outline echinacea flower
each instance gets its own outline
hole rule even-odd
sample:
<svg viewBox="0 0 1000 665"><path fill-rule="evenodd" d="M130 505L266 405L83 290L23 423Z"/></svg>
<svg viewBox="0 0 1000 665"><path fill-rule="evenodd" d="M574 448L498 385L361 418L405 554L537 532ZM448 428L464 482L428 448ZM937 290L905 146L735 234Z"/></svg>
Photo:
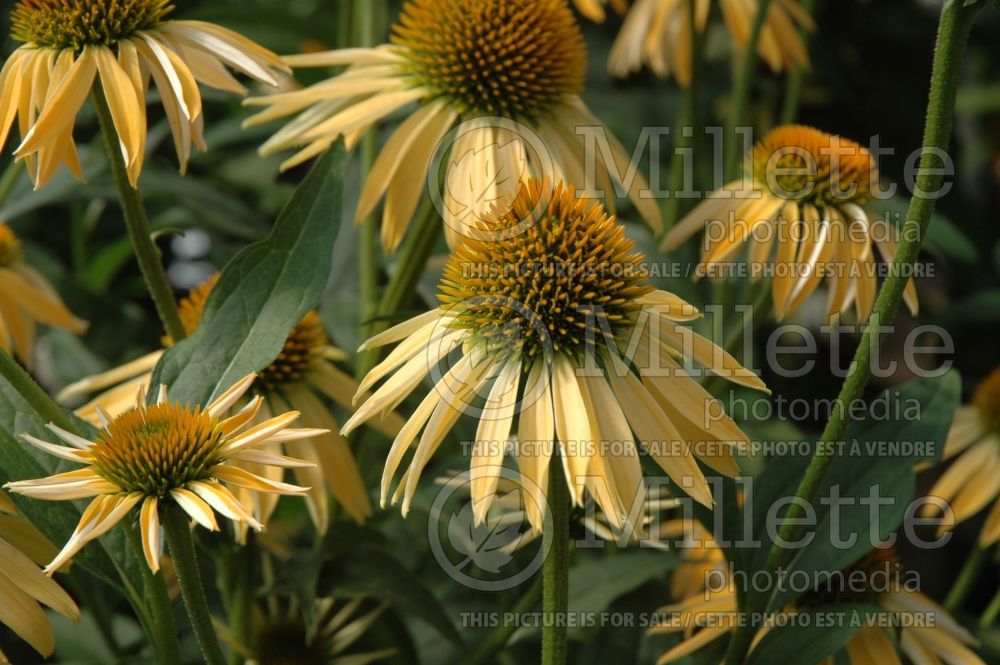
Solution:
<svg viewBox="0 0 1000 665"><path fill-rule="evenodd" d="M691 17L691 3L687 0L637 0L627 15L609 56L608 69L615 76L624 77L648 65L658 77L666 77L672 74L682 87L690 86L692 72L692 23L700 34L704 34L711 7L711 0L694 0L695 17ZM801 29L814 30L812 17L794 0L775 0L769 5L757 46L757 54L777 73L795 66L809 68L808 52L800 34ZM723 18L735 49L745 50L759 5L758 0L720 0Z"/></svg>
<svg viewBox="0 0 1000 665"><path fill-rule="evenodd" d="M42 500L73 500L93 497L71 538L44 570L50 575L91 541L105 534L137 507L140 512L139 520L144 556L151 570L158 571L160 559L160 509L167 503L175 503L197 523L213 531L220 529L214 513L259 530L264 528L229 488L242 488L256 493L303 494L309 489L264 478L237 466L241 462L286 468L308 467L309 463L271 452L268 446L318 436L315 429L293 429L288 426L300 416L297 412L288 412L248 428L265 403L257 396L235 415L223 419L224 414L247 392L256 377L251 374L231 387L204 409L169 401L165 385L160 387L155 404L147 405L145 390L138 393L134 408L104 422L96 440L88 440L50 424L49 428L62 444L46 442L25 433L22 438L39 449L61 459L84 465L84 468L34 480L11 482L4 486L11 491Z"/></svg>
<svg viewBox="0 0 1000 665"><path fill-rule="evenodd" d="M673 295L646 285L644 259L624 235L624 228L598 204L578 199L572 191L530 181L508 209L499 208L479 225L480 238L469 238L449 257L440 286L441 306L367 340L363 349L401 342L362 382L363 391L386 379L343 428L344 433L395 407L431 373L435 383L396 438L388 455L380 489L383 505L407 450L417 443L411 462L393 496L407 513L422 470L463 411L478 414L479 424L471 453L472 493L477 522L483 519L495 490L516 417L516 455L521 474L543 494L548 486L551 459L560 464L574 502L580 504L586 489L616 527L624 531L633 507L643 505L643 481L636 441L640 442L674 481L699 502L710 505L713 500L697 458L723 474L739 473L735 455L748 439L718 407L717 418L705 418L706 408L719 406L691 376L690 358L727 379L764 390L761 380L708 340L677 324L700 316L695 308ZM527 501L530 523L541 528L543 499Z"/></svg>
<svg viewBox="0 0 1000 665"><path fill-rule="evenodd" d="M100 89L110 109L131 184L135 187L142 169L147 134L145 99L150 80L156 84L169 123L182 173L186 170L192 142L204 151L202 101L198 84L242 95L247 91L227 70L227 66L266 84L278 84L270 69L288 70L276 55L231 30L203 21L165 20L174 7L172 0L18 0L11 14L12 37L23 44L8 58L0 75L0 147L16 118L22 141L14 156L24 160L37 189L45 185L63 164L80 180L83 176L73 136L75 118L91 91Z"/></svg>
<svg viewBox="0 0 1000 665"><path fill-rule="evenodd" d="M587 55L579 27L565 0L408 0L393 31L392 44L286 57L284 61L295 67L347 67L340 75L299 91L249 99L245 103L268 108L247 122L256 123L299 114L262 146L263 154L301 147L282 167L290 168L316 156L342 137L353 148L364 132L396 112L411 109L380 152L362 190L355 219L364 220L385 197L381 230L382 245L392 251L399 245L413 217L438 150L450 131L456 127L447 164L441 206L449 244L455 246L495 202L512 200L527 177L566 182L580 190L597 187L607 192L613 187L607 164L598 155L594 183L586 183L583 127L604 128L581 101ZM605 134L616 174L631 181L623 184L637 210L652 228L660 229L660 213L654 199L640 195L649 186L630 166L630 156L613 136ZM542 149L530 149L540 141Z"/></svg>
<svg viewBox="0 0 1000 665"><path fill-rule="evenodd" d="M972 650L977 643L973 636L950 616L946 610L915 588L915 581L906 579L906 573L892 550L877 549L837 575L833 573L828 579L817 578L818 587L798 599L781 613L788 615L830 606L830 613L838 603L857 603L875 605L891 616L912 618L907 623L900 620L865 622L844 648L849 665L903 665L896 647L914 663L948 663L952 665L986 665ZM651 633L681 633L684 640L659 657L656 665L663 665L683 658L730 632L739 625L735 586L731 577L724 588L707 589L661 609L672 620L653 629ZM755 648L771 627L767 623L757 632L753 644ZM830 656L821 665L833 665L836 657ZM901 625L897 632L891 625Z"/></svg>
<svg viewBox="0 0 1000 665"><path fill-rule="evenodd" d="M239 639L223 626L219 626L220 638L249 665L366 665L389 657L396 653L395 649L361 652L352 648L376 622L389 606L384 602L368 609L362 609L371 602L363 598L354 598L341 605L329 597L316 599L312 608L308 612L295 599L284 602L272 596L267 603L256 603L250 607L250 631L247 637ZM265 581L271 585L274 580L274 564L270 557L264 556L263 561Z"/></svg>
<svg viewBox="0 0 1000 665"><path fill-rule="evenodd" d="M746 245L750 279L770 278L774 311L779 321L796 310L826 280L828 291L828 317L842 314L854 303L859 323L867 321L875 302L879 269L875 256L876 248L883 261L890 264L896 253L900 235L894 223L866 211L879 175L872 153L855 142L808 127L793 125L774 128L747 153L744 166L745 176L712 193L666 235L662 249L673 250L704 227L699 275L725 276L728 264L738 259ZM903 299L915 315L919 307L913 280L908 280Z"/></svg>
<svg viewBox="0 0 1000 665"><path fill-rule="evenodd" d="M606 17L605 6L610 4L611 8L619 14L624 14L628 9L628 4L627 0L573 0L573 3L581 14L590 20L599 23L603 23Z"/></svg>
<svg viewBox="0 0 1000 665"><path fill-rule="evenodd" d="M6 494L0 491L0 624L5 625L42 655L48 657L54 649L54 637L48 618L40 605L45 605L54 611L73 620L79 620L79 610L70 596L53 580L45 575L38 567L56 553L56 548L22 516ZM8 662L2 650L0 650L0 664Z"/></svg>
<svg viewBox="0 0 1000 665"><path fill-rule="evenodd" d="M360 522L372 514L372 505L355 460L347 443L339 433L339 426L324 401L328 399L350 410L358 385L354 378L337 368L334 361L347 359L345 353L331 344L315 311L308 313L291 332L276 360L261 372L251 391L265 400L253 421L256 425L275 414L290 410L301 412L300 424L316 430L316 436L285 443L281 446L288 455L311 461L315 466L293 468L297 483L310 488L306 495L306 504L316 528L325 533L329 516L327 488L351 517ZM105 391L77 410L76 414L99 427L101 411L114 416L130 408L137 391L150 385L152 371L165 351L160 350L102 374L85 378L64 389L58 397L61 402L98 391ZM217 274L192 291L179 302L179 315L187 333L192 334L200 324L205 304L218 278ZM257 495L236 487L233 491L243 500L253 499L255 518L266 525L280 498L276 495ZM284 472L283 468L243 461L240 466L272 480L281 481ZM395 412L373 426L393 438L402 427L403 420ZM241 539L246 529L237 527Z"/></svg>
<svg viewBox="0 0 1000 665"><path fill-rule="evenodd" d="M979 537L979 547L987 548L1000 541L1000 368L997 368L978 386L970 405L957 408L945 443L943 460L955 459L927 493L949 503L955 519L942 522L939 535L976 514L985 507L993 503ZM940 504L926 503L922 509L922 516L929 516L940 510Z"/></svg>
<svg viewBox="0 0 1000 665"><path fill-rule="evenodd" d="M9 353L13 350L22 361L30 367L33 359L33 351L39 322L79 334L86 330L87 324L74 316L68 309L48 280L40 273L25 262L22 256L20 243L13 231L7 224L0 223L0 348Z"/></svg>

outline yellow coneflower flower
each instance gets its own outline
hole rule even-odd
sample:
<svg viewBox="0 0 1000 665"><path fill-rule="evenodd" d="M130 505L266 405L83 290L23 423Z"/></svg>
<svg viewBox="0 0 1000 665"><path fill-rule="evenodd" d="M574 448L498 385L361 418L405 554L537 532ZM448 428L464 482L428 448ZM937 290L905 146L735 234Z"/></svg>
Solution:
<svg viewBox="0 0 1000 665"><path fill-rule="evenodd" d="M993 504L980 535L979 546L986 548L1000 541L1000 451L1000 368L996 368L978 387L970 404L957 409L945 443L943 461L957 457L927 493L949 503L954 515L954 522L940 526L939 534L974 515L992 502ZM927 517L938 511L939 506L929 503L922 508L922 514Z"/></svg>
<svg viewBox="0 0 1000 665"><path fill-rule="evenodd" d="M977 644L976 640L933 600L913 588L902 579L904 572L893 551L877 549L846 569L842 576L851 582L842 586L835 574L829 581L817 580L821 587L806 594L782 612L789 614L823 607L829 604L849 602L877 605L890 615L920 617L920 621L899 624L898 647L913 663L939 663L943 661L955 665L985 665L983 661L969 648ZM739 623L736 618L738 610L735 590L731 578L725 588L700 591L678 603L661 608L672 621L652 629L652 633L683 633L684 640L661 656L656 665L664 665L682 658L732 631ZM881 624L867 624L856 633L844 648L850 665L901 665L893 629ZM770 628L766 624L758 631L753 644L757 645ZM835 658L831 655L821 665L833 665Z"/></svg>
<svg viewBox="0 0 1000 665"><path fill-rule="evenodd" d="M322 400L329 399L345 408L352 409L352 398L359 385L354 379L336 367L333 361L347 359L343 351L331 345L317 314L310 311L290 333L279 356L261 374L251 390L265 399L256 419L265 420L272 414L292 410L300 412L303 426L324 431L313 437L283 444L287 454L314 462L314 466L293 469L297 482L310 488L306 496L306 504L316 528L325 533L329 517L327 487L352 518L360 522L372 514L372 505L355 460L347 443L339 433L339 425ZM76 411L78 415L99 427L101 410L113 416L129 409L137 390L149 386L153 369L164 353L160 350L102 374L86 378L62 390L58 400L65 401L98 391L105 391ZM200 324L206 300L218 279L218 274L189 293L179 304L179 315L187 333L192 334ZM256 495L236 489L241 499L254 499L255 516L263 525L268 522L279 498L274 495ZM394 437L404 425L401 417L393 412L383 421L372 424L387 436ZM281 468L242 462L240 466L273 480L280 481L284 472ZM238 528L241 537L246 530Z"/></svg>
<svg viewBox="0 0 1000 665"><path fill-rule="evenodd" d="M311 632L301 609L293 602L283 611L276 607L266 612L257 607L253 607L252 628L255 646L251 648L241 645L230 639L226 639L243 658L246 665L285 665L289 663L300 665L368 665L396 654L396 649L385 649L371 652L351 653L350 648L371 628L388 606L383 604L360 614L365 598L355 598L340 606L331 598L318 599L312 615L317 629Z"/></svg>
<svg viewBox="0 0 1000 665"><path fill-rule="evenodd" d="M618 14L624 14L628 9L628 4L627 0L573 0L573 2L579 12L590 20L599 23L603 23L606 17L605 6L610 4L611 8Z"/></svg>
<svg viewBox="0 0 1000 665"><path fill-rule="evenodd" d="M870 152L855 142L808 127L794 125L776 128L755 145L746 157L744 178L725 185L687 215L666 237L662 249L671 250L705 227L699 274L724 274L725 265L738 257L746 244L750 279L770 277L775 314L779 320L795 311L816 289L825 277L828 288L828 313L831 317L847 310L854 303L859 321L867 321L876 299L878 270L873 245L887 264L895 257L898 241L896 227L887 220L871 215L865 208L872 198L872 186L878 182L878 169ZM912 313L918 312L916 289L910 279L903 297Z"/></svg>
<svg viewBox="0 0 1000 665"><path fill-rule="evenodd" d="M161 386L155 405L147 405L145 391L139 391L134 408L106 421L96 440L87 440L50 424L49 428L65 445L53 444L26 434L21 438L45 452L74 463L83 464L85 468L35 480L11 482L4 486L11 491L44 500L71 500L95 497L83 514L76 530L60 553L44 569L50 575L87 544L116 526L133 508L140 507L141 539L146 560L153 572L160 568L160 520L158 512L161 503L174 502L199 524L211 530L218 530L215 511L237 523L243 522L258 530L264 528L228 487L243 488L257 493L304 494L308 489L264 478L237 466L241 462L288 468L308 467L310 463L286 457L268 450L274 445L321 435L315 429L292 429L288 427L300 414L291 411L248 428L265 403L257 396L234 416L223 419L223 415L244 396L256 377L249 374L204 409L169 402L165 385Z"/></svg>
<svg viewBox="0 0 1000 665"><path fill-rule="evenodd" d="M362 391L389 377L344 426L345 433L379 414L388 412L455 351L460 358L435 378L436 384L409 419L390 449L380 489L383 505L405 454L420 434L414 457L392 500L402 497L404 514L408 511L420 473L462 412L477 410L476 397L485 396L472 455L472 495L477 521L481 521L494 494L515 416L518 420L516 456L522 475L542 493L548 487L549 461L558 452L574 502L581 503L586 489L618 529L624 529L632 506L642 503L643 483L636 441L640 441L673 480L700 503L711 504L711 495L696 456L721 473L738 473L734 450L747 441L741 430L719 410L717 421L705 418L705 408L717 404L680 365L691 358L733 381L762 390L760 379L708 340L675 323L698 317L697 310L677 297L646 285L644 259L601 205L579 200L571 189L556 188L529 181L509 210L497 209L479 228L488 240L467 239L448 260L440 286L441 307L414 318L368 340L363 349L401 342L362 382ZM527 501L531 523L540 529L544 500Z"/></svg>
<svg viewBox="0 0 1000 665"><path fill-rule="evenodd" d="M0 624L5 625L42 655L48 657L54 649L54 635L41 604L75 621L79 619L79 611L75 603L56 582L45 575L38 567L54 555L57 549L22 516L6 494L0 491ZM2 650L0 650L0 664L8 662Z"/></svg>
<svg viewBox="0 0 1000 665"><path fill-rule="evenodd" d="M691 84L692 22L690 3L686 0L638 0L627 15L609 56L608 69L615 76L623 77L648 65L660 78L672 75L684 88ZM770 4L757 46L757 54L777 73L795 66L809 68L809 55L800 34L802 28L813 30L815 26L810 15L794 0L775 0ZM751 28L758 9L758 0L720 0L723 18L735 48L744 51L750 38ZM699 33L704 33L709 16L711 0L695 0L694 24Z"/></svg>
<svg viewBox="0 0 1000 665"><path fill-rule="evenodd" d="M80 180L83 176L73 137L74 118L98 82L110 109L132 186L135 187L142 168L146 139L145 95L151 79L158 89L171 130L182 173L186 169L192 142L204 150L202 102L198 84L243 95L247 90L226 70L228 66L261 82L277 85L270 68L288 70L276 55L233 31L202 21L164 20L174 8L172 0L18 0L11 14L12 37L23 44L8 58L0 75L0 147L4 144L11 125L17 119L22 142L14 154L25 161L36 188L44 186L63 164Z"/></svg>
<svg viewBox="0 0 1000 665"><path fill-rule="evenodd" d="M680 518L674 518L660 524L658 534L660 540L671 543L672 549L679 553L684 562L675 567L671 575L670 595L674 600L681 600L692 596L703 589L714 570L724 574L728 569L723 549L719 548L712 535L699 521Z"/></svg>
<svg viewBox="0 0 1000 665"><path fill-rule="evenodd" d="M383 246L392 251L400 243L416 209L437 149L451 129L462 123L452 145L443 191L443 213L448 241L453 247L496 202L512 200L526 177L564 181L582 190L595 184L607 192L612 189L608 166L596 158L596 183L585 183L584 138L576 129L602 126L581 101L587 57L578 24L564 0L410 0L404 4L402 16L394 27L392 45L285 57L288 64L299 67L348 66L342 74L300 91L246 100L247 104L270 107L248 122L257 123L301 113L261 147L264 154L306 146L282 166L287 169L315 156L343 137L350 148L368 128L398 111L417 105L386 143L364 185L356 215L357 221L366 218L385 196L381 233ZM658 230L661 216L655 200L639 195L649 187L639 174L628 184L628 194L645 221ZM607 135L617 174L629 173L630 156L613 136ZM517 127L518 123L544 142L543 156L529 149L533 138Z"/></svg>
<svg viewBox="0 0 1000 665"><path fill-rule="evenodd" d="M31 366L38 322L81 334L86 330L87 324L74 316L68 309L47 279L23 260L20 243L13 231L8 225L0 222L0 348L9 353L15 352L26 365Z"/></svg>

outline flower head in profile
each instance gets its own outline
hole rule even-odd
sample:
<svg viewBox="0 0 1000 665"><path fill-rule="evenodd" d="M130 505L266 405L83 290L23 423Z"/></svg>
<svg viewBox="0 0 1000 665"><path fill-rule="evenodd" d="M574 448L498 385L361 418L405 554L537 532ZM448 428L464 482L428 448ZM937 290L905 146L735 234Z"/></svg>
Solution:
<svg viewBox="0 0 1000 665"><path fill-rule="evenodd" d="M248 122L257 123L299 114L261 147L264 154L295 148L301 149L282 165L288 169L321 153L342 137L351 148L369 128L405 108L408 115L391 135L379 155L361 193L356 219L364 220L384 197L381 233L383 246L392 251L399 245L415 212L430 171L436 180L435 159L443 142L452 148L445 167L441 210L449 243L454 247L497 202L511 200L529 176L567 182L579 189L612 189L611 171L604 159L596 158L596 183L585 183L584 137L579 127L604 128L580 99L586 70L586 53L579 26L565 0L408 0L393 31L392 44L287 57L285 61L294 67L347 67L340 75L299 91L248 99L247 104L268 107ZM639 196L648 186L640 175L623 184L641 216L657 230L661 215L654 199ZM630 158L615 137L605 134L615 174L628 174Z"/></svg>
<svg viewBox="0 0 1000 665"><path fill-rule="evenodd" d="M624 14L628 9L628 4L627 0L573 0L573 3L581 14L590 20L599 23L603 23L606 18L606 12L605 7L609 5L617 14Z"/></svg>
<svg viewBox="0 0 1000 665"><path fill-rule="evenodd" d="M227 418L222 417L247 392L256 377L251 374L234 385L204 409L170 402L162 385L155 404L147 404L145 392L140 390L133 408L114 418L107 418L95 440L85 439L53 425L48 425L61 443L51 443L26 434L24 440L45 452L84 467L41 479L12 482L4 486L13 492L44 500L73 500L93 497L72 537L44 570L51 575L89 542L105 534L134 509L140 510L141 539L146 560L152 571L160 569L160 510L165 503L174 503L199 524L213 531L219 529L215 513L260 530L262 526L229 488L243 488L258 494L304 494L308 489L261 477L238 466L241 461L268 466L296 468L310 463L271 452L272 445L313 437L321 432L288 427L300 414L293 412L283 413L255 426L249 426L264 404L262 397L253 398L241 411Z"/></svg>
<svg viewBox="0 0 1000 665"><path fill-rule="evenodd" d="M24 261L19 240L7 224L0 222L0 348L9 353L13 351L26 365L31 366L38 322L80 334L86 330L87 324L76 317L70 312L48 280L40 273Z"/></svg>
<svg viewBox="0 0 1000 665"><path fill-rule="evenodd" d="M355 645L379 619L389 605L383 603L367 609L365 598L354 598L341 605L331 598L317 598L311 612L305 612L295 600L284 603L272 596L267 604L260 603L251 607L251 644L244 644L225 632L221 636L244 660L245 665L366 665L389 657L397 652L394 648L359 653Z"/></svg>
<svg viewBox="0 0 1000 665"><path fill-rule="evenodd" d="M25 162L36 188L43 187L63 164L79 179L84 178L73 135L75 118L90 93L102 95L110 110L132 187L136 186L142 168L147 134L145 99L151 80L158 90L171 129L182 173L186 168L193 143L204 150L202 101L198 84L242 95L247 91L228 71L228 67L273 86L278 83L271 69L286 70L284 63L274 54L233 31L202 21L166 20L174 8L172 0L17 0L11 15L12 37L23 44L7 59L0 76L0 147L16 119L22 140L14 155Z"/></svg>
<svg viewBox="0 0 1000 665"><path fill-rule="evenodd" d="M310 517L320 532L325 532L330 517L327 489L354 520L361 522L372 514L371 502L356 462L345 439L339 433L339 426L326 403L326 399L351 410L358 383L335 365L335 361L346 359L344 352L331 345L317 313L312 310L293 328L277 358L260 373L250 392L234 408L245 406L251 392L264 400L250 424L260 424L276 414L291 410L301 413L299 423L316 431L314 436L273 445L274 451L310 461L312 465L292 468L297 483L309 488L305 498ZM99 427L101 411L116 417L132 406L136 392L150 386L152 370L166 351L159 350L102 374L85 378L64 389L59 396L60 401L68 401L82 395L103 391L76 411L77 415ZM179 315L188 334L192 334L200 324L206 302L218 279L218 274L191 291L179 304ZM267 525L280 497L272 494L253 497L252 490L236 487L232 491L248 505L254 505L256 520ZM274 481L281 481L286 471L281 467L238 460L238 466ZM394 413L373 425L386 436L394 437L404 424L400 416ZM245 534L245 525L237 525L237 533L240 538ZM166 347L172 345L172 340L164 339Z"/></svg>
<svg viewBox="0 0 1000 665"><path fill-rule="evenodd" d="M788 618L798 612L812 611L843 612L844 604L875 605L896 619L865 622L845 646L846 660L851 665L901 665L900 651L913 663L950 663L956 665L986 665L972 649L977 644L972 635L949 615L947 611L917 589L915 579L908 575L892 549L877 549L838 573L816 578L817 586L780 612ZM674 604L661 609L671 620L650 632L682 635L683 639L659 658L656 665L663 665L682 659L730 632L739 625L736 588L730 575L726 584L700 590ZM782 625L777 619L759 630L753 642L754 649L773 625ZM919 616L923 620L903 622L903 616ZM824 663L835 663L835 656L830 656ZM891 626L904 626L897 631Z"/></svg>
<svg viewBox="0 0 1000 665"><path fill-rule="evenodd" d="M6 494L0 491L0 622L47 658L54 650L54 635L43 605L68 618L78 621L80 612L73 600L56 582L45 575L39 568L57 552L56 548L29 522L20 513ZM8 662L2 650L0 650L0 664Z"/></svg>
<svg viewBox="0 0 1000 665"><path fill-rule="evenodd" d="M711 0L694 0L694 17L690 16L692 3L685 0L637 0L625 20L609 56L608 69L614 76L624 77L648 65L658 77L672 76L684 87L691 85L693 25L700 36L704 36L711 8ZM809 55L800 33L803 29L814 30L813 19L797 0L775 0L769 5L757 46L757 53L776 74L795 66L809 68ZM722 15L734 48L742 52L749 42L753 22L758 10L759 0L720 0Z"/></svg>
<svg viewBox="0 0 1000 665"><path fill-rule="evenodd" d="M775 314L779 320L797 310L825 279L828 291L827 311L830 318L847 311L853 303L859 322L868 320L877 294L878 269L876 251L886 263L893 261L900 237L896 225L865 210L873 197L872 188L878 181L878 169L870 152L855 142L804 126L782 126L771 131L750 150L744 163L745 176L712 193L665 236L663 248L670 251L704 228L699 275L725 276L725 267L745 253L751 279L770 277ZM903 299L915 315L918 305L913 281L908 281Z"/></svg>
<svg viewBox="0 0 1000 665"><path fill-rule="evenodd" d="M439 292L441 306L369 339L364 349L401 342L362 382L362 390L384 382L345 425L344 432L394 408L431 373L435 383L396 438L389 453L381 485L381 501L401 499L407 512L422 471L462 412L474 413L480 420L471 452L471 492L478 522L485 516L499 480L499 471L509 447L529 485L544 493L549 484L550 462L563 474L576 504L588 492L616 527L621 529L644 495L637 443L641 441L667 474L697 501L709 505L713 501L697 458L724 474L738 473L735 455L748 439L692 377L691 359L730 380L756 388L764 388L759 378L709 341L678 324L698 317L698 310L677 297L646 284L644 260L624 234L624 228L598 204L578 199L572 190L531 181L509 207L499 207L479 227L480 238L470 238L456 249L446 265ZM527 501L531 523L540 528L545 500ZM407 452L416 443L416 450L395 492L391 488ZM704 418L709 406L718 418Z"/></svg>
<svg viewBox="0 0 1000 665"><path fill-rule="evenodd" d="M1000 542L1000 368L995 368L978 387L970 404L957 409L945 443L943 459L954 460L927 493L948 503L954 515L954 520L943 520L940 529L942 533L978 513L984 508L992 504L978 541L983 549ZM921 508L925 517L941 509L941 504L927 503Z"/></svg>

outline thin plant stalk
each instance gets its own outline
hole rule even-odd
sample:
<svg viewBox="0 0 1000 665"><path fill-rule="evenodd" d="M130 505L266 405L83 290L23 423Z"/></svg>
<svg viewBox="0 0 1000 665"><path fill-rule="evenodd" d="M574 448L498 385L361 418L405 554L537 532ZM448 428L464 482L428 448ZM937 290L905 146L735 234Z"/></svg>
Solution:
<svg viewBox="0 0 1000 665"><path fill-rule="evenodd" d="M553 460L553 471L550 475L550 485L547 500L552 522L543 534L543 547L545 554L543 565L543 589L542 665L564 665L567 661L567 633L566 616L568 609L569 571L569 521L570 499L565 476L554 471L558 467L557 460Z"/></svg>
<svg viewBox="0 0 1000 665"><path fill-rule="evenodd" d="M936 204L935 192L941 191L942 175L934 156L949 147L953 125L960 66L969 31L982 2L969 5L958 1L950 1L943 8L936 42L920 168L898 250L877 298L872 315L831 413L831 417L821 437L820 442L834 442L842 440L849 424L847 407L860 398L871 377L871 361L882 341L884 329L893 323L913 266L917 259ZM802 517L801 501L811 502L835 457L826 453L828 446L819 446L796 491L797 502L792 504L779 529L779 536L768 555L766 571L773 575L786 563L791 551L778 546L778 542L793 542L796 536L798 519ZM736 632L731 641L724 661L726 665L743 663L757 628L749 622ZM749 596L748 608L742 608L749 616L756 616L767 609L771 599L766 593Z"/></svg>
<svg viewBox="0 0 1000 665"><path fill-rule="evenodd" d="M214 627L198 565L195 549L188 518L181 510L168 504L161 512L163 525L169 550L172 556L177 577L192 629L201 649L205 662L209 665L227 665Z"/></svg>
<svg viewBox="0 0 1000 665"><path fill-rule="evenodd" d="M176 342L187 336L179 316L171 285L161 262L161 256L152 237L148 218L140 190L131 186L124 157L119 147L119 140L105 95L99 84L95 84L91 97L105 141L111 170L132 246L149 292L165 331Z"/></svg>
<svg viewBox="0 0 1000 665"><path fill-rule="evenodd" d="M725 172L727 180L737 178L740 158L743 154L741 138L736 131L746 123L746 107L752 83L757 54L757 47L771 0L759 0L758 7L747 43L741 56L733 83L733 91L726 126L726 141L728 145L725 155Z"/></svg>
<svg viewBox="0 0 1000 665"><path fill-rule="evenodd" d="M794 123L798 115L804 78L806 71L801 65L795 64L787 76L783 105L781 115L781 124L789 124ZM801 0L800 5L804 12L812 14L816 0ZM804 44L808 42L808 31L804 29L801 32Z"/></svg>

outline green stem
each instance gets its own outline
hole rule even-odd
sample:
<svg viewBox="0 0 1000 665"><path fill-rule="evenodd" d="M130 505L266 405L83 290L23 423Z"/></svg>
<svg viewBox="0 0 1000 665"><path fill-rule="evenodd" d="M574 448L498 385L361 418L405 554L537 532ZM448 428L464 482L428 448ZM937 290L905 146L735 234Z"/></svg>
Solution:
<svg viewBox="0 0 1000 665"><path fill-rule="evenodd" d="M543 547L546 553L543 565L543 621L541 665L564 665L567 661L567 619L569 580L569 518L570 498L565 476L555 472L559 461L554 459L550 476L549 491L547 499L551 516L550 528L543 534Z"/></svg>
<svg viewBox="0 0 1000 665"><path fill-rule="evenodd" d="M723 348L730 355L745 363L746 359L741 357L739 353L748 333L752 336L753 332L768 318L773 308L772 294L769 284L764 281L754 284L758 291L751 305L751 309L743 314L739 325L731 328L726 335ZM710 393L715 394L728 382L724 377L712 376L706 380L704 388Z"/></svg>
<svg viewBox="0 0 1000 665"><path fill-rule="evenodd" d="M806 71L801 65L795 65L788 75L786 82L786 89L781 116L781 124L792 124L797 117L801 98L801 92ZM815 0L801 0L800 5L804 12L811 14L814 8ZM805 28L799 31L804 44L808 44L808 32Z"/></svg>
<svg viewBox="0 0 1000 665"><path fill-rule="evenodd" d="M504 621L481 643L466 661L467 665L483 665L496 662L497 657L520 626L518 621ZM542 580L536 580L513 608L512 613L518 616L535 611L542 599L543 585Z"/></svg>
<svg viewBox="0 0 1000 665"><path fill-rule="evenodd" d="M877 299L872 316L863 336L820 441L835 442L842 440L848 426L848 406L860 398L870 378L872 358L881 344L883 328L892 325L913 265L917 259L936 204L935 192L940 192L943 171L937 167L935 154L947 150L950 144L961 60L974 17L983 3L969 5L953 0L947 3L942 12L935 49L921 162L914 193L902 233L902 240ZM829 446L819 446L796 491L796 497L806 502L813 501L834 458L826 453ZM766 569L772 575L786 563L791 551L780 547L777 542L795 542L796 521L804 515L799 501L792 504L779 530L779 537L769 552ZM757 628L749 623L737 631L730 643L725 661L726 665L736 665L745 659ZM768 609L770 597L766 594L751 595L745 611L751 617Z"/></svg>
<svg viewBox="0 0 1000 665"><path fill-rule="evenodd" d="M942 606L952 615L961 606L977 579L982 568L986 561L987 550L977 546L966 561Z"/></svg>
<svg viewBox="0 0 1000 665"><path fill-rule="evenodd" d="M698 103L698 84L701 70L704 40L698 29L696 15L696 0L688 0L689 30L692 36L691 43L691 81L683 91L683 98L674 132L674 146L670 167L670 196L665 203L665 230L669 231L679 220L681 204L677 193L682 188L685 172L685 163L684 154L694 147L696 133L694 125L698 117L697 109ZM684 128L691 128L691 137L684 135ZM693 170L693 159L686 165Z"/></svg>
<svg viewBox="0 0 1000 665"><path fill-rule="evenodd" d="M396 269L391 275L378 307L376 320L371 322L370 331L372 335L386 330L401 310L410 304L426 265L443 231L443 225L429 197L425 197L417 213L415 226L410 229L408 239L401 252ZM379 361L378 353L359 359L359 375L364 376Z"/></svg>
<svg viewBox="0 0 1000 665"><path fill-rule="evenodd" d="M226 664L213 624L197 562L195 550L188 519L184 512L174 505L163 505L161 510L162 522L184 601L194 633L202 651L205 661L209 665L222 665Z"/></svg>
<svg viewBox="0 0 1000 665"><path fill-rule="evenodd" d="M91 96L105 141L110 165L132 246L150 294L166 333L176 342L187 336L180 319L172 289L161 262L160 254L152 238L149 222L140 191L131 186L111 112L102 89L96 83Z"/></svg>
<svg viewBox="0 0 1000 665"><path fill-rule="evenodd" d="M979 622L979 627L985 629L992 626L1000 614L1000 591L999 589L992 599L990 603L982 615Z"/></svg>
<svg viewBox="0 0 1000 665"><path fill-rule="evenodd" d="M76 432L75 426L65 411L51 399L48 395L16 361L4 350L0 347L0 374L42 419L70 432Z"/></svg>
<svg viewBox="0 0 1000 665"><path fill-rule="evenodd" d="M728 144L725 156L725 172L727 181L738 177L739 161L743 153L741 138L735 130L745 124L744 116L755 67L757 47L771 0L759 0L758 8L752 26L749 38L741 57L733 84L733 92L727 120L725 136Z"/></svg>
<svg viewBox="0 0 1000 665"><path fill-rule="evenodd" d="M19 179L23 171L23 167L15 161L11 161L0 175L0 207L5 202Z"/></svg>
<svg viewBox="0 0 1000 665"><path fill-rule="evenodd" d="M113 614L109 609L104 597L98 593L94 593L91 580L86 577L78 568L74 567L70 572L73 583L73 589L77 594L82 605L90 610L90 614L93 618L102 642L115 659L119 661L121 654L121 649L114 635L110 622Z"/></svg>
<svg viewBox="0 0 1000 665"><path fill-rule="evenodd" d="M140 621L153 647L155 662L159 665L175 665L181 661L177 629L173 609L166 586L164 574L161 570L154 574L149 568L142 553L141 538L137 522L130 522L126 527L130 539L131 553L142 577L143 585L141 590L132 589L129 595ZM129 579L123 575L123 581Z"/></svg>
<svg viewBox="0 0 1000 665"><path fill-rule="evenodd" d="M372 321L375 317L379 306L378 272L379 264L378 231L373 214L361 221L359 232L359 284L361 307L360 339L364 340L371 336ZM356 10L358 41L360 46L373 46L381 30L384 11L384 0L356 0ZM367 181L372 166L376 158L378 145L378 132L373 128L366 133L361 144L361 164L362 180ZM368 350L359 361L357 368L357 379L361 380L373 364L370 359L376 351Z"/></svg>
<svg viewBox="0 0 1000 665"><path fill-rule="evenodd" d="M252 646L251 612L254 592L253 569L257 551L254 533L250 531L247 535L246 545L242 546L233 546L218 560L222 563L218 567L218 586L224 600L230 634L237 644L248 646ZM239 665L244 662L244 657L234 649L229 655L229 665Z"/></svg>

